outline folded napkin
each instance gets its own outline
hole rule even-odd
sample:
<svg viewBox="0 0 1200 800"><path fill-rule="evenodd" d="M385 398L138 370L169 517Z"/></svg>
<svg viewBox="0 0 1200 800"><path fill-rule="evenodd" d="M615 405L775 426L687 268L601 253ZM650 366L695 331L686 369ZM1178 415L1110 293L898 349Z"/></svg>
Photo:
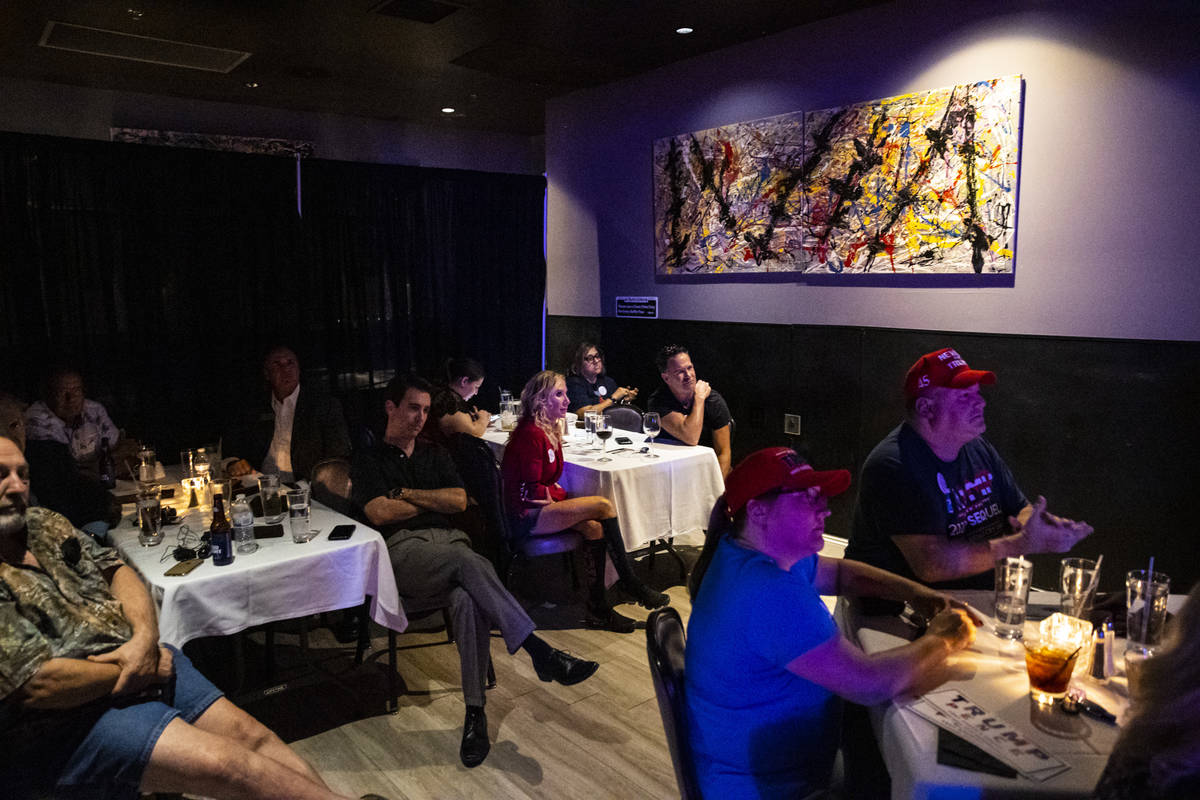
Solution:
<svg viewBox="0 0 1200 800"><path fill-rule="evenodd" d="M938 727L937 763L949 766L1010 778L1014 778L1018 775L1017 771L973 744L942 727Z"/></svg>

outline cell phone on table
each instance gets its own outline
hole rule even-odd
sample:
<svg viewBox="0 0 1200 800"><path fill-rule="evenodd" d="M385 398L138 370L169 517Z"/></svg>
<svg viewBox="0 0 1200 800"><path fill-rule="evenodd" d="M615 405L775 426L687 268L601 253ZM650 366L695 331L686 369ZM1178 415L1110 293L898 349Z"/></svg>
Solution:
<svg viewBox="0 0 1200 800"><path fill-rule="evenodd" d="M633 440L628 437L620 436L614 439L615 442L620 445L631 445Z"/></svg>
<svg viewBox="0 0 1200 800"><path fill-rule="evenodd" d="M203 563L206 559L194 558L188 560L182 561L169 568L164 574L166 576L183 576L188 574Z"/></svg>
<svg viewBox="0 0 1200 800"><path fill-rule="evenodd" d="M328 538L333 541L348 540L356 529L356 525L352 524L341 524L334 527L330 532Z"/></svg>

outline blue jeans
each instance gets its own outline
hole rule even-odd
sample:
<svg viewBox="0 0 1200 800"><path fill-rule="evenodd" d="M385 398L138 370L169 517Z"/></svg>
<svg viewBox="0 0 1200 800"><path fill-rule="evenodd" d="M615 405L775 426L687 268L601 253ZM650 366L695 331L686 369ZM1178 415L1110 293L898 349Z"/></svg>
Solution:
<svg viewBox="0 0 1200 800"><path fill-rule="evenodd" d="M44 732L22 741L13 742L16 752L8 751L2 760L10 762L0 769L0 792L15 798L52 796L85 800L137 798L143 774L157 740L169 722L177 717L192 724L223 694L177 649L167 644L174 658L175 677L160 699L117 698L62 712L42 712L26 729ZM14 732L5 732L2 741Z"/></svg>

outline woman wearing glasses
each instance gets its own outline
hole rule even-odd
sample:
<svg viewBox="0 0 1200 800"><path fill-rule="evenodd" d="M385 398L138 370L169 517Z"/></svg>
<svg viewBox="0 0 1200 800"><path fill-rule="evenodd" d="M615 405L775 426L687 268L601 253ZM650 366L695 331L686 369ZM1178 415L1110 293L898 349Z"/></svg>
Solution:
<svg viewBox="0 0 1200 800"><path fill-rule="evenodd" d="M605 373L604 356L598 345L589 341L582 341L576 350L570 373L566 378L566 385L570 402L569 411L581 415L587 412L602 412L612 405L630 403L637 395L638 389L630 387L620 387L615 380Z"/></svg>
<svg viewBox="0 0 1200 800"><path fill-rule="evenodd" d="M567 413L568 399L564 377L558 372L542 371L529 380L521 394L522 415L505 448L501 466L506 511L513 521L514 537L546 535L574 528L586 539L583 548L590 582L585 626L623 633L633 633L636 622L614 611L606 597L605 574L605 555L610 555L624 591L645 608L657 608L669 603L669 597L648 587L637 577L627 556L615 507L609 499L599 496L568 497L566 490L558 484L563 468L561 422Z"/></svg>
<svg viewBox="0 0 1200 800"><path fill-rule="evenodd" d="M802 798L827 787L838 744L842 697L861 704L877 704L912 689L918 694L943 682L948 654L972 643L975 620L960 602L906 579L856 561L821 557L828 498L848 488L851 476L847 470L816 471L789 448L760 449L741 462L725 479L725 492L713 509L703 550L691 574L692 611L688 625L685 674L689 729L701 791L705 797ZM875 596L907 602L929 621L926 633L905 646L868 656L840 634L820 595Z"/></svg>

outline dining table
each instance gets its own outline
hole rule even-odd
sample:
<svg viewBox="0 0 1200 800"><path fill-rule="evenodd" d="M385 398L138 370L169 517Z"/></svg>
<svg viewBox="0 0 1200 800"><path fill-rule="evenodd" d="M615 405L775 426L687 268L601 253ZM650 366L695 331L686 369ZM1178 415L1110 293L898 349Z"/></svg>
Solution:
<svg viewBox="0 0 1200 800"><path fill-rule="evenodd" d="M382 536L376 530L312 501L310 527L318 533L307 542L294 543L288 531L288 520L271 530L260 516L255 518L257 550L249 554L236 553L232 564L216 566L210 556L185 576L169 576L164 573L178 562L174 555L184 526L197 535L211 525L211 506L202 503L189 508L189 490L172 480L171 467L161 481L173 493L163 504L177 509L177 523L165 526L162 543L146 547L139 543L135 506L124 504L121 523L110 531L111 540L125 562L140 574L158 607L160 640L179 647L200 636L228 636L258 625L368 604L370 617L384 627L399 632L408 625ZM331 541L328 534L339 523L356 526L350 539ZM133 488L119 484L115 492L123 500L122 492Z"/></svg>
<svg viewBox="0 0 1200 800"><path fill-rule="evenodd" d="M957 800L990 797L1089 797L1103 771L1129 707L1128 685L1123 665L1124 639L1114 641L1116 675L1102 679L1076 673L1071 685L1085 691L1086 697L1116 715L1116 725L1082 714L1069 714L1058 704L1048 708L1038 705L1030 696L1022 641L1000 638L995 634L992 591L951 591L953 595L979 612L984 619L972 646L951 656L949 680L919 697L902 697L867 709L879 748L891 778L891 795L894 800L953 796ZM917 629L900 617L856 615L852 605L840 600L837 611L841 628L869 654L901 646L916 636ZM961 740L992 747L1014 771L1007 776L951 764L977 757L978 753L962 753ZM1032 591L1029 597L1030 618L1025 622L1024 635L1034 633L1038 619L1058 610L1059 593ZM1186 596L1173 594L1168 607L1177 611ZM948 738L939 728L955 735Z"/></svg>
<svg viewBox="0 0 1200 800"><path fill-rule="evenodd" d="M615 429L605 449L598 438L591 445L580 435L569 435L563 442L563 471L559 482L571 496L597 495L609 499L616 507L626 548L631 551L680 536L704 533L714 502L725 490L719 463L713 448L655 441L648 445L645 433ZM498 460L502 459L510 431L489 427L482 436L491 446ZM618 439L627 439L629 444L616 443Z"/></svg>

